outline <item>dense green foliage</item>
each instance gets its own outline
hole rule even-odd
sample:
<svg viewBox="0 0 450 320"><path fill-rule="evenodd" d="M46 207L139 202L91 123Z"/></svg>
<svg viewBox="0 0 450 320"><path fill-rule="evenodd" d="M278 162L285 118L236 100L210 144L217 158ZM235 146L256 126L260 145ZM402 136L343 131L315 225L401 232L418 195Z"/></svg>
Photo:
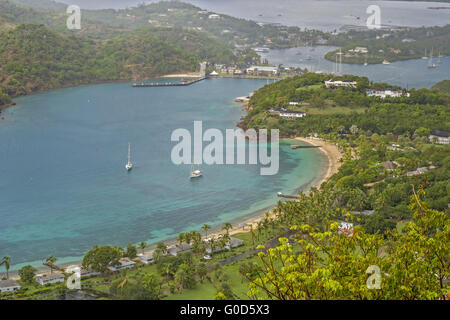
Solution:
<svg viewBox="0 0 450 320"><path fill-rule="evenodd" d="M345 63L381 63L385 59L391 62L401 60L420 58L425 55L429 57L433 48L434 59L440 54L444 56L450 55L450 24L443 27L402 28L391 32L373 30L375 31L351 31L347 33L340 34L334 37L330 38L330 44L336 45L342 47L343 55L341 60ZM369 53L349 53L347 51L356 47L366 47ZM335 61L337 50L325 54L328 60Z"/></svg>
<svg viewBox="0 0 450 320"><path fill-rule="evenodd" d="M445 213L432 210L414 194L409 209L414 212L414 217L402 232L394 232L387 234L387 242L381 234L368 235L361 227L355 227L351 234L339 232L339 224L334 222L322 222L319 230L310 223L305 223L291 227L296 233L290 243L287 238L280 238L281 244L265 253L259 253L260 262L254 265L254 269L257 273L249 287L249 296L254 298L288 300L346 299L359 300L374 299L399 300L428 300L445 299L449 293L447 281L449 274L449 260L450 248L448 240L450 236L450 220Z"/></svg>
<svg viewBox="0 0 450 320"><path fill-rule="evenodd" d="M104 43L100 43L80 37L61 35L52 31L41 25L21 25L14 29L0 32L0 100L1 104L6 104L10 101L7 95L11 97L25 94L37 91L87 83L120 80L132 80L145 79L163 74L175 72L196 71L200 62L206 60L212 61L233 60L235 56L227 47L205 36L195 32L178 29L171 29L144 27L128 33L119 35Z"/></svg>
<svg viewBox="0 0 450 320"><path fill-rule="evenodd" d="M450 94L450 80L444 80L436 84L431 88L434 89L444 93Z"/></svg>
<svg viewBox="0 0 450 320"><path fill-rule="evenodd" d="M385 98L367 97L365 93L367 88L393 88L388 84L371 84L367 78L348 75L344 76L336 76L324 74L309 74L291 78L264 87L257 91L252 97L249 104L250 110L244 121L243 126L249 128L279 128L282 136L304 136L315 133L333 135L348 133L353 125L368 133L403 135L412 136L418 127L424 127L430 130L449 130L449 96L435 91L424 89L410 91L410 97L404 96L400 98ZM267 109L276 107L283 107L307 112L307 117L296 120L283 119L276 115L268 114ZM330 79L357 82L357 88L348 88L328 89L323 85L324 81ZM353 112L344 114L339 112L339 107L345 107ZM288 104L292 101L301 102L302 105L291 108ZM321 114L313 114L322 109L329 112Z"/></svg>

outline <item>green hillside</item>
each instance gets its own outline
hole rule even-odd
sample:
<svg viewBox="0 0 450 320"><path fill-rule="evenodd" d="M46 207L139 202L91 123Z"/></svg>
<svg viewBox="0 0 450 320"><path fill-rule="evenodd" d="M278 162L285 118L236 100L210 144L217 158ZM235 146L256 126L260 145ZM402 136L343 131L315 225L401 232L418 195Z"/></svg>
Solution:
<svg viewBox="0 0 450 320"><path fill-rule="evenodd" d="M437 90L441 92L448 93L450 94L450 80L443 80L432 87L432 89L433 89Z"/></svg>
<svg viewBox="0 0 450 320"><path fill-rule="evenodd" d="M197 71L199 62L204 60L213 61L234 60L234 55L226 46L206 36L190 31L175 29L144 27L131 32L123 33L105 42L98 42L81 37L63 35L56 33L41 25L28 25L20 25L14 29L0 32L0 86L6 94L12 97L38 91L82 84L89 83L119 80L140 80L172 72ZM2 105L8 100L4 97Z"/></svg>

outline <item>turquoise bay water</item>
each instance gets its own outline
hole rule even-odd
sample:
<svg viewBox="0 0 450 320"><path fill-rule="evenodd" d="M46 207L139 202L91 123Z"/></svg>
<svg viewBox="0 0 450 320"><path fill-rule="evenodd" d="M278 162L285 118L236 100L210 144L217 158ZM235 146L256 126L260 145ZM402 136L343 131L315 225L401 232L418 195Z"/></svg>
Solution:
<svg viewBox="0 0 450 320"><path fill-rule="evenodd" d="M244 112L241 105L234 103L234 97L246 95L265 84L265 80L213 79L187 87L151 88L132 88L129 83L84 86L43 93L16 99L18 106L7 109L1 114L5 119L0 121L0 248L0 256L11 256L14 269L31 262L36 265L49 255L55 255L60 262L76 260L95 245L124 245L144 241L151 243L174 237L180 232L200 228L205 222L215 226L276 204L276 192L292 193L301 186L307 186L316 179L327 161L319 151L312 149L292 150L287 142L281 143L279 175L273 176L259 176L259 166L203 166L204 177L195 181L188 180L190 167L171 164L170 153L175 144L170 141L172 131L178 128L193 130L193 120L202 120L204 129L217 128L222 130L234 128ZM128 143L132 142L132 157L135 167L131 173L125 171Z"/></svg>

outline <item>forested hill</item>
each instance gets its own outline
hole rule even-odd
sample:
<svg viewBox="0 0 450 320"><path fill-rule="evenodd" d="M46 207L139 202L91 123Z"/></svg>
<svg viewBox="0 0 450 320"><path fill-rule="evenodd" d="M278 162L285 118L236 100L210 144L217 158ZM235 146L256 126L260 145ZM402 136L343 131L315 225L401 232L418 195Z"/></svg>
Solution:
<svg viewBox="0 0 450 320"><path fill-rule="evenodd" d="M120 34L113 38L104 42L99 42L71 35L63 35L56 33L41 25L34 25L28 24L19 26L13 29L0 32L0 90L0 105L10 103L4 92L11 97L22 95L37 91L87 83L121 80L138 80L169 73L194 71L198 70L198 63L204 60L213 61L233 60L234 56L230 49L224 45L206 36L195 32L178 29L143 27L130 32Z"/></svg>
<svg viewBox="0 0 450 320"><path fill-rule="evenodd" d="M350 128L354 126L369 134L385 135L389 134L412 137L417 129L426 127L427 133L431 130L441 130L450 131L450 95L434 90L423 89L417 90L410 90L410 95L397 98L379 98L366 96L366 89L373 88L396 88L387 84L370 83L367 78L349 75L341 76L309 73L301 76L280 81L266 86L255 92L250 101L249 106L250 110L242 126L248 128L279 128L282 136L304 136L316 133L324 136L333 137L350 132ZM284 119L272 114L267 110L278 107L296 111L307 112L307 117L295 120ZM333 89L325 87L324 80L357 81L357 88L341 88ZM288 102L300 102L298 106L291 106Z"/></svg>
<svg viewBox="0 0 450 320"><path fill-rule="evenodd" d="M442 92L450 94L450 80L443 80L432 87L432 89Z"/></svg>

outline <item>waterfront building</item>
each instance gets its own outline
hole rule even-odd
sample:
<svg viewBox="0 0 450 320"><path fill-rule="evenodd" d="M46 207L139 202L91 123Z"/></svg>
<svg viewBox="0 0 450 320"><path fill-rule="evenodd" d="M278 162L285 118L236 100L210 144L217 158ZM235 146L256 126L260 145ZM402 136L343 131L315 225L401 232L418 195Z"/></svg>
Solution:
<svg viewBox="0 0 450 320"><path fill-rule="evenodd" d="M49 274L45 274L37 275L36 277L36 281L40 284L42 285L51 284L63 282L65 281L65 275L61 273L53 273Z"/></svg>
<svg viewBox="0 0 450 320"><path fill-rule="evenodd" d="M252 67L246 69L247 74L254 75L277 75L278 73L278 69L277 67L265 66L252 66Z"/></svg>
<svg viewBox="0 0 450 320"><path fill-rule="evenodd" d="M12 292L17 290L21 289L21 287L16 280L0 280L0 293Z"/></svg>
<svg viewBox="0 0 450 320"><path fill-rule="evenodd" d="M114 272L119 271L125 269L129 269L133 268L136 263L135 262L128 259L120 259L117 265L112 265L108 266L108 268L109 270Z"/></svg>
<svg viewBox="0 0 450 320"><path fill-rule="evenodd" d="M144 263L147 264L152 264L154 262L154 258L152 253L148 253L150 254L144 254L138 255L139 260Z"/></svg>

